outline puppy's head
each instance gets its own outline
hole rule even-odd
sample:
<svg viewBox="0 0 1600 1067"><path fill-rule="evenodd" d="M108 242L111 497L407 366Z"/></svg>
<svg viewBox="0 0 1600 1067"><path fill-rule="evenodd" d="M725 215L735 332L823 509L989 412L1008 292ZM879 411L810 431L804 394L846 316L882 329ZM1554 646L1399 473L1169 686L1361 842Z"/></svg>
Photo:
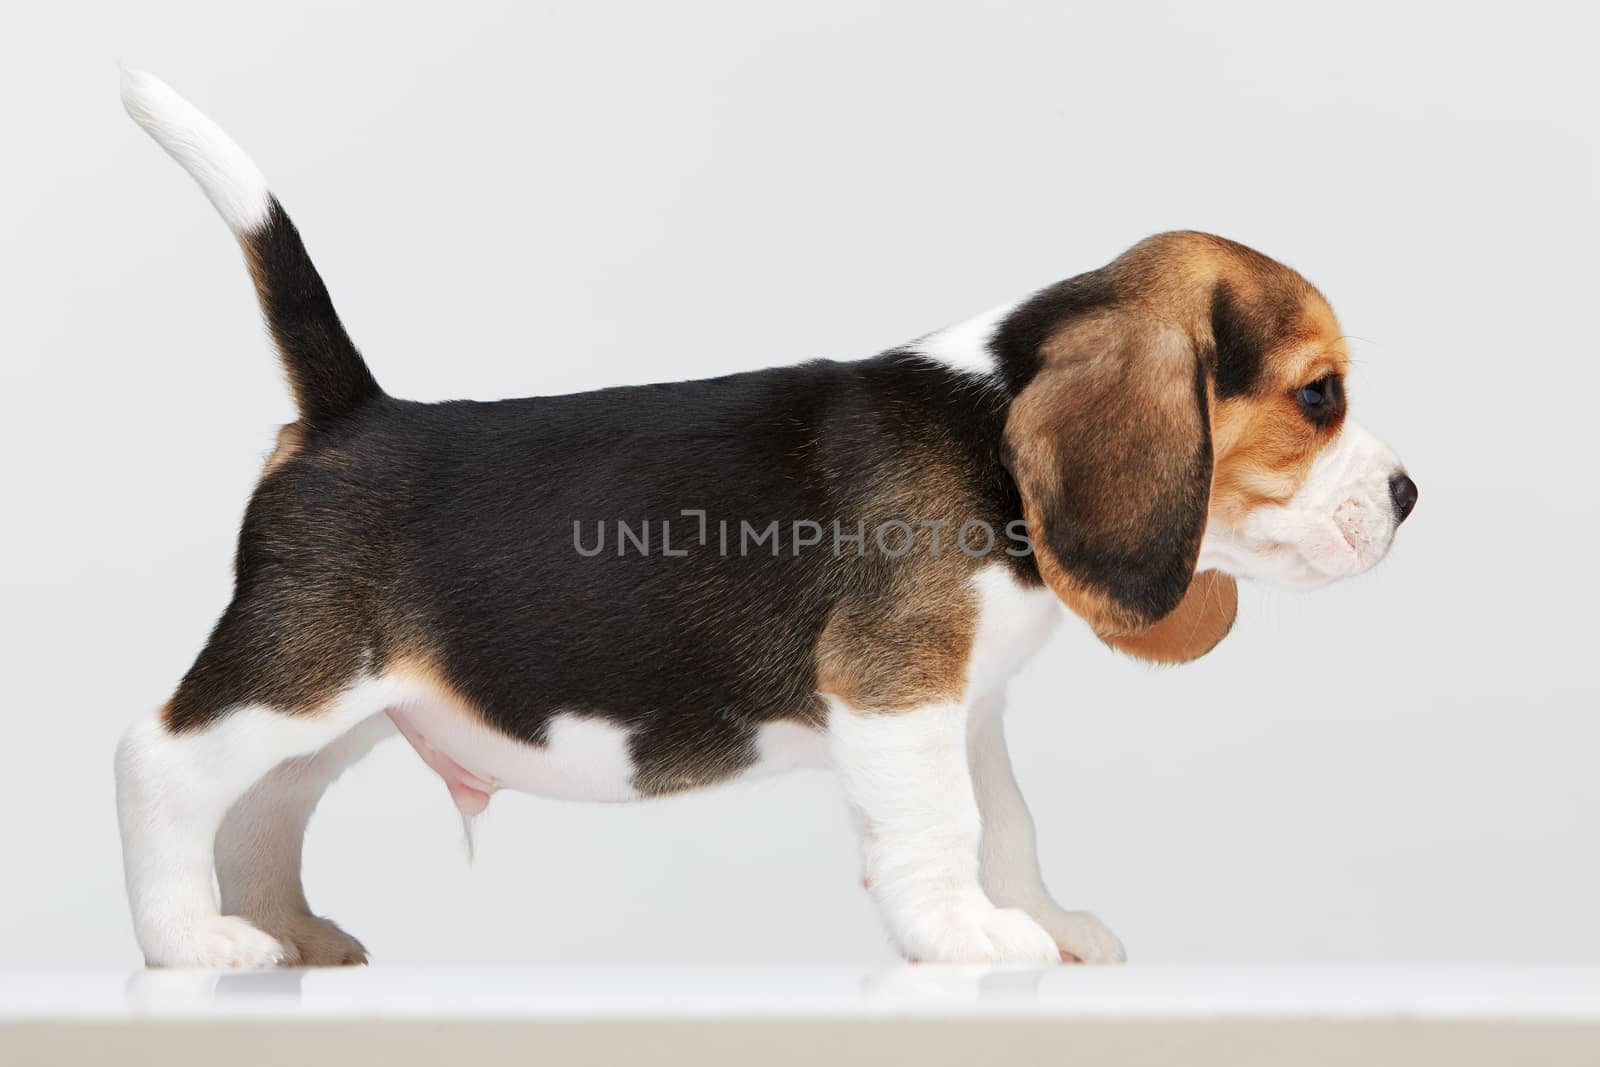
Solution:
<svg viewBox="0 0 1600 1067"><path fill-rule="evenodd" d="M1345 378L1348 359L1338 321L1320 293L1294 271L1241 245L1205 234L1175 233L1149 238L1106 267L1045 290L1016 310L999 327L992 341L1016 392L1006 426L1006 455L1020 492L1041 576L1065 604L1114 646L1146 659L1177 663L1206 653L1229 631L1237 606L1235 576L1303 589L1362 572L1382 559L1417 496L1397 457L1349 417Z"/></svg>

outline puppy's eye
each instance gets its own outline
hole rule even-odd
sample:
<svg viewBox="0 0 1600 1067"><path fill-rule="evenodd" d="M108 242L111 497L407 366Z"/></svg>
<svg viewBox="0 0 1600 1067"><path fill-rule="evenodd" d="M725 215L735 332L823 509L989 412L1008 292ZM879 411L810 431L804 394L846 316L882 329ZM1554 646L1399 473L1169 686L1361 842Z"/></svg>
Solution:
<svg viewBox="0 0 1600 1067"><path fill-rule="evenodd" d="M1328 376L1300 388L1299 398L1302 405L1309 409L1319 409L1329 402L1332 396L1331 381Z"/></svg>
<svg viewBox="0 0 1600 1067"><path fill-rule="evenodd" d="M1341 378L1336 374L1329 374L1299 388L1295 395L1304 417L1317 426L1328 426L1343 413L1344 405Z"/></svg>

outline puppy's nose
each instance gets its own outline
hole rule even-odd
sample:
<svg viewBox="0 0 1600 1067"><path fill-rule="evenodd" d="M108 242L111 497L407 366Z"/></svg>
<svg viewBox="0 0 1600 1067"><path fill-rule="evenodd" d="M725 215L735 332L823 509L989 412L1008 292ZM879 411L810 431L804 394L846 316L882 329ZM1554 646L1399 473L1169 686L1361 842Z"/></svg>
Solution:
<svg viewBox="0 0 1600 1067"><path fill-rule="evenodd" d="M1417 486L1409 476L1402 472L1395 475L1389 481L1391 496L1397 515L1397 523L1404 522L1414 508L1419 495Z"/></svg>

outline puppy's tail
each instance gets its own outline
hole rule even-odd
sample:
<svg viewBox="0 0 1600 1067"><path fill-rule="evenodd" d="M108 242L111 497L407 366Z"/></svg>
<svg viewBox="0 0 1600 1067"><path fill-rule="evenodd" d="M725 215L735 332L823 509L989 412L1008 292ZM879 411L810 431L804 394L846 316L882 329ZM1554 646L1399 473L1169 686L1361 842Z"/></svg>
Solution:
<svg viewBox="0 0 1600 1067"><path fill-rule="evenodd" d="M227 134L164 83L147 73L123 70L121 97L128 114L170 154L197 182L241 243L265 320L286 372L303 422L322 427L382 393L360 353L346 333L296 229L270 190L258 168Z"/></svg>

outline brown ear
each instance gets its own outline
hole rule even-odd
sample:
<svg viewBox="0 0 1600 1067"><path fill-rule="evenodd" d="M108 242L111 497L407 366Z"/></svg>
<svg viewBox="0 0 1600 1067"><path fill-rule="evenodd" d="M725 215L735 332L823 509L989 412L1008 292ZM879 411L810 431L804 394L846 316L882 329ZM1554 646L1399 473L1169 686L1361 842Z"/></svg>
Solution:
<svg viewBox="0 0 1600 1067"><path fill-rule="evenodd" d="M1132 655L1173 663L1204 653L1228 632L1237 602L1232 580L1219 575L1196 580L1195 567L1206 518L1212 471L1206 367L1189 335L1167 323L1122 310L1073 324L1046 343L1040 354L1041 368L1013 403L1006 427L1007 448L1041 576L1068 608L1086 620L1102 639Z"/></svg>
<svg viewBox="0 0 1600 1067"><path fill-rule="evenodd" d="M1214 571L1205 571L1196 574L1178 607L1150 628L1134 634L1108 635L1104 639L1108 645L1138 658L1154 662L1172 664L1188 662L1208 653L1229 633L1235 620L1238 602L1237 585L1233 577Z"/></svg>

